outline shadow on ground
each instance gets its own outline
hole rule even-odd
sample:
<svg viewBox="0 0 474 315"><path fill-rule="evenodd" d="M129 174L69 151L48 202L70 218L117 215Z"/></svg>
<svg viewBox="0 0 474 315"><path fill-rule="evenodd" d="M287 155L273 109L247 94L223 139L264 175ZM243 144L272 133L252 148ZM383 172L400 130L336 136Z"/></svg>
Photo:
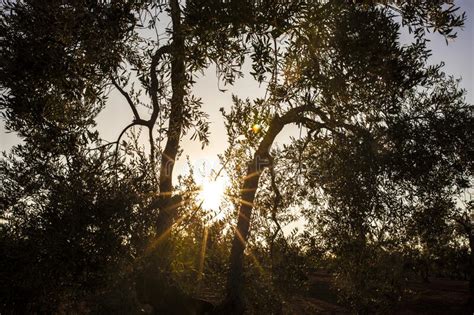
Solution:
<svg viewBox="0 0 474 315"><path fill-rule="evenodd" d="M463 314L474 314L469 311L468 302L469 296L468 281L451 280L447 279L431 278L429 283L424 283L421 281L414 281L409 283L408 287L412 294L394 313L401 315L424 314L448 314L452 315ZM307 296L301 296L295 297L284 306L284 314L353 314L348 310L337 303L337 297L334 291L331 287L333 277L329 274L322 272L316 272L310 278L310 288Z"/></svg>

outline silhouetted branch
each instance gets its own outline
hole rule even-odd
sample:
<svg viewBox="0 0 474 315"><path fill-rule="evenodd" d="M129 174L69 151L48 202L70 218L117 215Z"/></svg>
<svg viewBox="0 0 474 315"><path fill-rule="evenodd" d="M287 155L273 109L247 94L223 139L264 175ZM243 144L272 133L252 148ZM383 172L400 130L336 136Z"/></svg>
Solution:
<svg viewBox="0 0 474 315"><path fill-rule="evenodd" d="M120 141L122 137L126 132L129 129L134 126L140 125L143 126L148 126L148 122L140 119L141 120L136 120L125 127L121 132L119 136L115 142L116 147L115 150L115 164L116 164L118 157L118 151L120 143Z"/></svg>
<svg viewBox="0 0 474 315"><path fill-rule="evenodd" d="M276 178L274 170L274 161L272 157L270 160L270 167L269 167L271 182L271 187L275 195L271 216L273 221L277 227L277 229L273 235L272 238L272 244L279 232L283 232L282 228L276 216L277 211L280 204L281 204L282 196L280 192L276 183Z"/></svg>
<svg viewBox="0 0 474 315"><path fill-rule="evenodd" d="M136 121L137 120L141 120L141 119L135 105L134 104L130 96L124 89L120 87L114 78L112 78L112 83L123 96L124 96L128 103L134 115Z"/></svg>

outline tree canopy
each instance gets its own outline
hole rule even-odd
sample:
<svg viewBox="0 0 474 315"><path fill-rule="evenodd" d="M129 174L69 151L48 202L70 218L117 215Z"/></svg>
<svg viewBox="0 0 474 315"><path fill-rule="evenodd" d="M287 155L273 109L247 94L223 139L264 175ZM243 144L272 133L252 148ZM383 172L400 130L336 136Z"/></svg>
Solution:
<svg viewBox="0 0 474 315"><path fill-rule="evenodd" d="M4 155L0 165L2 182L1 239L2 244L0 308L7 312L96 313L110 312L199 313L281 312L285 303L264 304L261 299L287 300L312 269L322 268L333 274L341 303L357 313L382 313L390 310L407 294L407 279L418 272L426 276L430 268L455 273L462 262L469 265L474 293L474 239L469 214L473 201L460 204L457 196L472 189L472 108L457 80L443 72L443 64L431 65L426 32L436 32L450 41L466 18L451 1L177 1L29 1L2 1L0 83L2 91L0 106L7 129L18 133L23 142ZM198 189L192 169L189 176L174 174L175 163L187 149L180 144L185 134L205 145L209 142L209 122L206 106L192 91L200 72L215 65L221 90L243 76L252 76L266 91L264 98L244 99L234 94L231 109L222 110L229 145L221 157L222 167L231 179L221 207L227 210L223 219L211 221L196 197ZM110 143L101 138L94 120L105 106L111 106L107 94L114 89L122 98L123 106L130 108L130 123L117 128L117 140ZM299 126L301 136L284 144L273 143L288 125ZM286 233L282 227L299 220L304 232ZM410 31L414 41L402 44L400 32ZM217 302L202 297L206 289L214 289ZM143 145L142 130L146 131L147 145ZM462 253L469 243L470 258ZM449 257L451 252L462 258Z"/></svg>

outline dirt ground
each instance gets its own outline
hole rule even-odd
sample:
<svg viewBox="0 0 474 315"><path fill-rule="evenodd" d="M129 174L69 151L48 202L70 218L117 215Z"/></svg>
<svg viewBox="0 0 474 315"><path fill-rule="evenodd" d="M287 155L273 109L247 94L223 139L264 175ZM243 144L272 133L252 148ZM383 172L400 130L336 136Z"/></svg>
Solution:
<svg viewBox="0 0 474 315"><path fill-rule="evenodd" d="M430 283L414 282L409 283L409 289L414 293L396 310L394 310L394 314L404 315L421 314L447 314L451 315L474 314L470 312L467 304L469 296L468 281L461 281L445 279L430 278ZM332 276L324 273L315 273L310 279L310 288L307 296L300 296L294 298L285 305L284 310L284 314L351 314L350 310L346 309L337 303L337 298L331 287Z"/></svg>

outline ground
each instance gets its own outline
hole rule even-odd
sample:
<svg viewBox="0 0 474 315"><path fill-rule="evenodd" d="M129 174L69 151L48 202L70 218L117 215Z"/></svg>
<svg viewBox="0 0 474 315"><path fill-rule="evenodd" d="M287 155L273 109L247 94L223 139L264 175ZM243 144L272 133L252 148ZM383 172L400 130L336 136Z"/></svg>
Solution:
<svg viewBox="0 0 474 315"><path fill-rule="evenodd" d="M474 314L470 312L467 303L469 296L468 281L462 281L446 279L430 278L430 282L414 281L409 283L409 289L413 292L412 297L402 304L395 314L403 315L422 314L447 314L451 315L464 314ZM295 297L285 305L284 312L286 314L351 314L351 312L338 304L336 296L331 287L331 283L332 279L331 275L324 273L315 273L310 279L310 288L307 296L299 296Z"/></svg>

